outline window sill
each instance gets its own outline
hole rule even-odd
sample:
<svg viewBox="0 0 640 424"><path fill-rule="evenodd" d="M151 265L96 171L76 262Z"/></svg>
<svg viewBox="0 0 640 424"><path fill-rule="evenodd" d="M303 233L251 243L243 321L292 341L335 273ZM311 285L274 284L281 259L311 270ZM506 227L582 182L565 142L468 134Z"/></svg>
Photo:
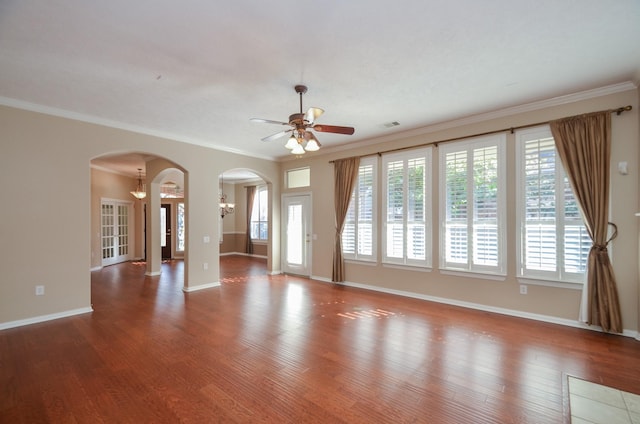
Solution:
<svg viewBox="0 0 640 424"><path fill-rule="evenodd" d="M427 267L415 265L396 264L392 263L382 263L382 266L386 268L390 268L404 270L422 272L431 272L432 268L431 267Z"/></svg>
<svg viewBox="0 0 640 424"><path fill-rule="evenodd" d="M253 239L250 241L254 244L262 245L266 245L268 244L268 240L255 240Z"/></svg>
<svg viewBox="0 0 640 424"><path fill-rule="evenodd" d="M493 274L476 272L472 271L464 271L456 270L440 269L440 273L444 275L448 275L466 277L470 278L479 279L498 281L506 281L506 275Z"/></svg>
<svg viewBox="0 0 640 424"><path fill-rule="evenodd" d="M581 290L585 287L585 283L546 280L522 277L517 277L518 282L521 284L534 285L550 287L577 290Z"/></svg>
<svg viewBox="0 0 640 424"><path fill-rule="evenodd" d="M355 259L349 259L345 258L344 261L346 263L359 265L372 266L376 266L377 262L373 260Z"/></svg>

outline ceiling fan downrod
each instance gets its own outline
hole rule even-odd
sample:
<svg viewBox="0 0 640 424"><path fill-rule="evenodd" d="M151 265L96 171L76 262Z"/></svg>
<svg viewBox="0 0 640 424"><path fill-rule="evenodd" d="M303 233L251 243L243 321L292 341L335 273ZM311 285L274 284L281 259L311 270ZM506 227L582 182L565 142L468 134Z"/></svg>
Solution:
<svg viewBox="0 0 640 424"><path fill-rule="evenodd" d="M297 85L293 88L295 88L295 91L299 94L300 110L301 115L303 112L303 106L302 95L307 92L307 87L304 85Z"/></svg>

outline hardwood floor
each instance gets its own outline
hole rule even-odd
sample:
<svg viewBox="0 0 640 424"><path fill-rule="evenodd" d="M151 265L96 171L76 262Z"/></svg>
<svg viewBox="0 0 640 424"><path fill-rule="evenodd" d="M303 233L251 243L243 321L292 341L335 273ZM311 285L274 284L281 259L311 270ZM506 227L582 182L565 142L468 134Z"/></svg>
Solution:
<svg viewBox="0 0 640 424"><path fill-rule="evenodd" d="M0 421L6 423L378 423L568 423L567 374L640 395L640 342L632 339L317 282L293 276L267 276L264 260L233 256L222 258L222 287L187 293L182 292L182 262L163 263L161 277L144 277L145 266L130 262L92 272L93 313L0 331Z"/></svg>

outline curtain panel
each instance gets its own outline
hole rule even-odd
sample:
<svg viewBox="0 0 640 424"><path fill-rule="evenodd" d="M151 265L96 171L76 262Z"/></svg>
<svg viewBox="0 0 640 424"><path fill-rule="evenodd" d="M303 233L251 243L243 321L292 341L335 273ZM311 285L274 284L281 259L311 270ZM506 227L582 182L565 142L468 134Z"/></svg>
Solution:
<svg viewBox="0 0 640 424"><path fill-rule="evenodd" d="M610 152L611 148L611 111L604 111L566 118L549 122L555 141L557 150L581 209L587 230L593 242L588 258L586 296L586 322L590 325L600 325L604 331L619 333L623 331L619 301L616 282L607 247L609 242L616 236L617 232L615 225L608 222ZM607 239L610 225L614 228L612 237Z"/></svg>
<svg viewBox="0 0 640 424"><path fill-rule="evenodd" d="M358 175L360 159L359 157L353 157L334 161L334 194L335 216L335 226L336 230L335 237L335 243L333 255L333 261L332 282L344 282L344 261L342 251L342 233L346 216L348 210L352 192Z"/></svg>
<svg viewBox="0 0 640 424"><path fill-rule="evenodd" d="M254 200L255 198L256 186L247 186L246 189L246 200L247 205L246 216L246 231L245 250L247 254L253 254L253 243L251 237L251 222Z"/></svg>

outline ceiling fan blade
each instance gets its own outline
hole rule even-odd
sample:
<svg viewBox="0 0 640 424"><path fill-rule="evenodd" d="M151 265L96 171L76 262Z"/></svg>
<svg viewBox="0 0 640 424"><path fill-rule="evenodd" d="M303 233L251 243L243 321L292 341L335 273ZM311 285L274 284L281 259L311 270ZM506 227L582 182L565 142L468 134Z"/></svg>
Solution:
<svg viewBox="0 0 640 424"><path fill-rule="evenodd" d="M263 142L267 142L275 140L284 136L288 133L292 131L294 129L288 129L290 130L285 130L271 135L263 138L261 139Z"/></svg>
<svg viewBox="0 0 640 424"><path fill-rule="evenodd" d="M353 127L348 127L329 125L321 124L317 124L312 127L315 131L323 132L336 133L341 134L352 135L355 130Z"/></svg>
<svg viewBox="0 0 640 424"><path fill-rule="evenodd" d="M250 121L254 122L265 123L283 125L289 125L289 123L285 122L272 120L257 118L251 118Z"/></svg>
<svg viewBox="0 0 640 424"><path fill-rule="evenodd" d="M311 124L320 116L324 113L324 110L320 108L310 107L305 114L304 120Z"/></svg>

